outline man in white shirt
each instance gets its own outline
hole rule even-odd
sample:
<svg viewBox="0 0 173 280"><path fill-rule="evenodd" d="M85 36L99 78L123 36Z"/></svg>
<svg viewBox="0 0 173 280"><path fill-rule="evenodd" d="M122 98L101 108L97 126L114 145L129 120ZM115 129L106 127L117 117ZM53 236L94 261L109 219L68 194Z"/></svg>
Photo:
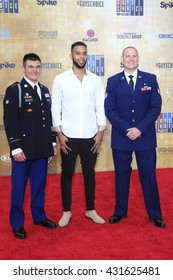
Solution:
<svg viewBox="0 0 173 280"><path fill-rule="evenodd" d="M106 222L96 213L94 204L95 198L95 167L98 151L101 144L106 123L106 119L104 111L104 91L101 79L96 75L86 70L85 66L87 61L87 46L82 42L75 42L71 47L71 58L73 63L71 69L55 77L53 82L52 101L52 118L54 129L57 133L60 147L62 163L61 186L63 213L62 217L59 222L59 226L62 227L67 226L72 216L71 209L71 202L72 180L77 156L80 156L84 180L86 204L86 217L99 224L103 224Z"/></svg>

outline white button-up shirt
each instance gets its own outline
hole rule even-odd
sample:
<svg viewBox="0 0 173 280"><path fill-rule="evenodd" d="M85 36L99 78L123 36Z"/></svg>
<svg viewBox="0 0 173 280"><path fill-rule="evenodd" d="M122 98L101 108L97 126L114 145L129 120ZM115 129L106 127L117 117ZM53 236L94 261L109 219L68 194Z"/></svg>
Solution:
<svg viewBox="0 0 173 280"><path fill-rule="evenodd" d="M104 101L105 97L102 80L96 75L88 71L87 70L82 82L77 78L72 69L68 70L55 77L53 82L52 95L52 117L53 125L56 129L56 130L60 129L67 137L74 138L90 138L94 136L99 130L103 130L106 125L106 119L104 111Z"/></svg>

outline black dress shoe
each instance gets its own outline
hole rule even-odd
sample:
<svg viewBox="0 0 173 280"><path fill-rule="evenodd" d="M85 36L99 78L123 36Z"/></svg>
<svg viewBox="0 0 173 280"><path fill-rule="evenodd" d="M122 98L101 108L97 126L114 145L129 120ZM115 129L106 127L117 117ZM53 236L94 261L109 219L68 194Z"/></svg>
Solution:
<svg viewBox="0 0 173 280"><path fill-rule="evenodd" d="M35 222L34 220L34 223L35 225L42 226L46 228L52 229L57 227L56 223L55 223L47 218L44 220L39 222Z"/></svg>
<svg viewBox="0 0 173 280"><path fill-rule="evenodd" d="M127 215L114 215L109 219L109 223L112 224L120 222L121 220L122 219L127 217Z"/></svg>
<svg viewBox="0 0 173 280"><path fill-rule="evenodd" d="M12 230L14 234L15 237L21 239L25 239L26 237L26 233L24 228L22 227L18 227L20 228L13 228Z"/></svg>
<svg viewBox="0 0 173 280"><path fill-rule="evenodd" d="M159 218L151 219L150 217L150 221L154 223L155 225L156 226L162 228L166 228L166 225L163 219Z"/></svg>

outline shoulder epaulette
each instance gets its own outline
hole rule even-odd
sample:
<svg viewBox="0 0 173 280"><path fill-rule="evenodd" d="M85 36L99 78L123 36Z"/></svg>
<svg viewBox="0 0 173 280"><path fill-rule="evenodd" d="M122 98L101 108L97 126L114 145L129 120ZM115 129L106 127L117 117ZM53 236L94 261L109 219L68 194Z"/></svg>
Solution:
<svg viewBox="0 0 173 280"><path fill-rule="evenodd" d="M17 85L21 83L18 81L16 82L15 82L10 86L13 87Z"/></svg>
<svg viewBox="0 0 173 280"><path fill-rule="evenodd" d="M39 83L39 85L42 89L44 86L44 85Z"/></svg>

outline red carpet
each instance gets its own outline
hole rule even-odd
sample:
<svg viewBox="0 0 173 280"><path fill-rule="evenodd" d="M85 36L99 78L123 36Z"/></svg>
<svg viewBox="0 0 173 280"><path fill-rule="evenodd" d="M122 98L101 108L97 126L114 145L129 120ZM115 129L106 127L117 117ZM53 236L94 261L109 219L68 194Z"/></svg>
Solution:
<svg viewBox="0 0 173 280"><path fill-rule="evenodd" d="M161 229L154 226L148 219L143 200L142 193L138 178L137 171L133 171L131 182L128 217L120 223L116 225L110 225L108 222L109 217L113 214L114 204L114 172L100 172L96 174L97 187L96 188L96 208L98 213L106 219L106 225L97 225L85 217L85 207L83 181L81 174L75 174L73 184L72 218L69 226L65 228L58 228L54 230L49 230L33 225L29 206L30 202L29 187L27 187L25 203L25 227L27 234L27 240L19 240L14 238L9 224L10 181L11 177L0 177L0 258L2 260L83 260L173 260L173 202L172 198L173 178L173 169L158 169L157 172L163 216L167 225L167 229ZM60 175L48 175L46 194L46 211L49 218L57 222L61 216L62 212L60 192Z"/></svg>

